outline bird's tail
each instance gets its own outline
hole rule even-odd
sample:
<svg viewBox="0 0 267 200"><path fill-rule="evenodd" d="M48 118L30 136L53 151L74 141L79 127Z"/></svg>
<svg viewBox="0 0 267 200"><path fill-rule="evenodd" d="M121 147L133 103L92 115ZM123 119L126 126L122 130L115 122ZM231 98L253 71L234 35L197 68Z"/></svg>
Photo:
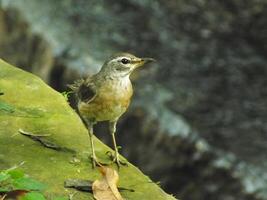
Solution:
<svg viewBox="0 0 267 200"><path fill-rule="evenodd" d="M80 87L84 82L86 80L82 79L78 79L80 80L76 80L73 84L67 84L67 87L71 89L74 93L77 93L78 92Z"/></svg>

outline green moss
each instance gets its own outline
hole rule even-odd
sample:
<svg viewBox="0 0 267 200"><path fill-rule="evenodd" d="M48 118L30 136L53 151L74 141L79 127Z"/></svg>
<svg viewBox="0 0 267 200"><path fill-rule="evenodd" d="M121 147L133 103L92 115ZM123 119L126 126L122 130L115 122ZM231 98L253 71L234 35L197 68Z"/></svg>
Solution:
<svg viewBox="0 0 267 200"><path fill-rule="evenodd" d="M37 77L12 66L0 60L0 91L5 93L0 98L0 170L8 168L25 161L25 163L21 168L25 173L38 180L48 185L47 194L58 196L65 196L75 191L73 189L64 189L63 184L66 179L75 178L94 180L102 176L97 169L92 170L90 161L88 157L90 151L87 131L78 115L71 109L63 95L53 90ZM119 186L134 189L135 192L122 191L123 198L130 200L151 199L156 200L175 199L167 194L147 177L140 172L136 167L129 165L129 167L122 167L119 172L120 178ZM42 145L18 133L19 128L34 134L48 134L47 140L51 141L62 147L74 150L77 154L70 151L57 151L43 147ZM96 139L96 152L99 157L108 162L105 152L111 149ZM73 198L81 200L87 199L90 194L84 193L79 193ZM77 163L70 162L74 157L82 161Z"/></svg>

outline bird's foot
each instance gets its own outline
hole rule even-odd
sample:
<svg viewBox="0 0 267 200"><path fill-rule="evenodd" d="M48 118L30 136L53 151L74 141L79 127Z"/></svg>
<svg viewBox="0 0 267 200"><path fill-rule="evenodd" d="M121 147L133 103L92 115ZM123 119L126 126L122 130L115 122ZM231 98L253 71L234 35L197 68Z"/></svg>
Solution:
<svg viewBox="0 0 267 200"><path fill-rule="evenodd" d="M92 167L93 169L97 166L101 167L102 166L107 164L100 162L96 156L92 155L91 156L90 158L92 162Z"/></svg>
<svg viewBox="0 0 267 200"><path fill-rule="evenodd" d="M114 153L114 155L112 152L108 151L106 153L110 158L112 161L112 163L115 163L118 167L119 169L121 165L125 166L129 166L128 165L126 161L122 161L119 157L119 154L118 153Z"/></svg>

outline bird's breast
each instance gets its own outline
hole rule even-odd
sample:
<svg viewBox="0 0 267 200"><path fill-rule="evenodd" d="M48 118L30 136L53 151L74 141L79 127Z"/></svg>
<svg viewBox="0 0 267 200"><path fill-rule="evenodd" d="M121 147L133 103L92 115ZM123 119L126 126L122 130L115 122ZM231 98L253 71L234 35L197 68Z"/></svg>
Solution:
<svg viewBox="0 0 267 200"><path fill-rule="evenodd" d="M97 94L93 100L88 103L82 102L79 105L79 109L82 115L84 115L88 118L96 119L94 120L99 121L104 121L108 120L110 121L115 120L121 116L127 109L129 105L133 92L131 83L129 79L115 80L110 80L102 83L98 89Z"/></svg>

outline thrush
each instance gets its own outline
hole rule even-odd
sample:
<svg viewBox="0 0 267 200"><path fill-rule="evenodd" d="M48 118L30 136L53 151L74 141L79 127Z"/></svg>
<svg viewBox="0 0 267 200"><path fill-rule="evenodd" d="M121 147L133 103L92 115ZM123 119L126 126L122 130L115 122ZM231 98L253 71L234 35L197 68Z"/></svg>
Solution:
<svg viewBox="0 0 267 200"><path fill-rule="evenodd" d="M91 156L93 167L101 164L96 155L94 145L93 134L93 128L96 123L104 121L109 121L109 130L111 135L115 153L112 156L112 161L116 163L119 166L126 163L121 161L119 155L115 136L117 123L119 119L126 111L130 103L133 92L132 85L129 76L134 70L145 64L155 60L151 58L140 58L128 53L119 53L110 57L103 65L100 71L97 73L84 79L80 80L69 86L72 89L76 95L78 100L78 105L77 105L79 113L87 125L90 141L92 153Z"/></svg>

